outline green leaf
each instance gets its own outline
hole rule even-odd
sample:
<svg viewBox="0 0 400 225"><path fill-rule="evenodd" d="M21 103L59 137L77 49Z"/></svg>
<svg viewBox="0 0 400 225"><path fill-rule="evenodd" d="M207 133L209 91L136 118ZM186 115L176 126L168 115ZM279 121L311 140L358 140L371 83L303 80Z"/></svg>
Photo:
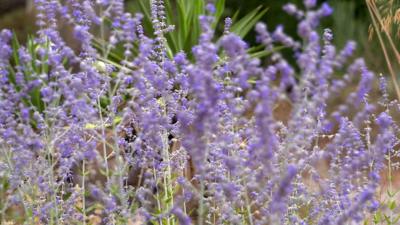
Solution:
<svg viewBox="0 0 400 225"><path fill-rule="evenodd" d="M63 200L65 201L69 199L72 195L72 193L70 192L66 192L62 197Z"/></svg>
<svg viewBox="0 0 400 225"><path fill-rule="evenodd" d="M150 1L141 0L137 1L139 2L141 11L143 13L144 17L151 20L151 13L149 9L150 9Z"/></svg>
<svg viewBox="0 0 400 225"><path fill-rule="evenodd" d="M191 33L190 35L191 41L189 42L189 46L185 46L185 49L189 49L197 43L200 35L201 30L200 27L199 16L204 14L204 9L205 5L204 4L204 0L191 0L193 1L188 1L193 3L191 11L190 9L191 15L191 19L192 23L191 25L193 29L190 30L192 31L188 31L188 34Z"/></svg>
<svg viewBox="0 0 400 225"><path fill-rule="evenodd" d="M253 10L245 16L238 21L232 25L231 31L235 33L239 36L243 38L248 34L248 33L255 25L268 10L268 8L264 8L264 10L262 6L260 6Z"/></svg>
<svg viewBox="0 0 400 225"><path fill-rule="evenodd" d="M261 50L264 50L265 48L265 46L263 45L256 45L258 46L254 46L248 49L247 51L249 54L257 52Z"/></svg>
<svg viewBox="0 0 400 225"><path fill-rule="evenodd" d="M92 130L92 129L96 129L98 126L98 125L90 123L88 123L85 125L85 129Z"/></svg>
<svg viewBox="0 0 400 225"><path fill-rule="evenodd" d="M119 123L122 121L122 117L121 116L117 116L113 119L115 120L113 121L115 125L121 124Z"/></svg>
<svg viewBox="0 0 400 225"><path fill-rule="evenodd" d="M8 75L11 82L13 84L17 91L21 90L20 89L16 84L16 82L15 77L16 73L13 67L12 66L11 64L8 68L9 74L10 75Z"/></svg>
<svg viewBox="0 0 400 225"><path fill-rule="evenodd" d="M398 224L396 223L399 222L400 218L400 215L399 215L393 220L394 224Z"/></svg>
<svg viewBox="0 0 400 225"><path fill-rule="evenodd" d="M95 204L92 205L87 208L86 207L86 212L89 213L93 211L98 208L99 208L99 205Z"/></svg>
<svg viewBox="0 0 400 225"><path fill-rule="evenodd" d="M48 60L48 53L50 44L50 40L49 42L48 38L45 44L46 45L41 47L44 47L46 50L45 55L41 57L41 73L43 74L47 74L49 69Z"/></svg>
<svg viewBox="0 0 400 225"><path fill-rule="evenodd" d="M389 190L387 190L387 193L390 198L392 198L400 192L400 190L398 190L394 192L393 192Z"/></svg>
<svg viewBox="0 0 400 225"><path fill-rule="evenodd" d="M376 212L373 218L374 223L377 224L381 222L381 218L382 216L380 211L379 211L377 212Z"/></svg>
<svg viewBox="0 0 400 225"><path fill-rule="evenodd" d="M232 19L232 23L235 24L239 16L240 10L237 10L231 18Z"/></svg>
<svg viewBox="0 0 400 225"><path fill-rule="evenodd" d="M215 28L219 22L224 11L225 7L225 0L217 0L215 4L216 11L214 15L214 22L213 27L215 30Z"/></svg>
<svg viewBox="0 0 400 225"><path fill-rule="evenodd" d="M20 65L18 53L18 51L20 47L20 46L17 36L15 32L13 32L13 35L11 43L12 43L13 57L13 58L15 65Z"/></svg>
<svg viewBox="0 0 400 225"><path fill-rule="evenodd" d="M392 223L389 216L385 215L382 216L384 216L384 220L389 224L393 224Z"/></svg>
<svg viewBox="0 0 400 225"><path fill-rule="evenodd" d="M29 53L32 58L31 65L34 72L38 73L36 63L36 44L34 43L34 39L31 35L30 37L29 35L27 45L27 49ZM27 77L25 78L30 79L29 74L26 74Z"/></svg>
<svg viewBox="0 0 400 225"><path fill-rule="evenodd" d="M185 0L179 0L177 1L178 19L178 26L175 27L178 38L178 41L180 49L178 50L182 50L184 47L184 43L187 38L188 33L188 29L190 22L186 13L184 4Z"/></svg>
<svg viewBox="0 0 400 225"><path fill-rule="evenodd" d="M254 58L262 58L267 56L273 53L286 48L286 46L278 46L271 50L270 51L266 50L259 51L254 53L250 53L250 56Z"/></svg>
<svg viewBox="0 0 400 225"><path fill-rule="evenodd" d="M79 207L75 205L75 209L82 214L84 213L83 210L83 208L81 207Z"/></svg>
<svg viewBox="0 0 400 225"><path fill-rule="evenodd" d="M394 201L390 201L392 202L389 202L388 208L393 211L396 207L396 202Z"/></svg>
<svg viewBox="0 0 400 225"><path fill-rule="evenodd" d="M177 35L179 36L178 32L171 32L166 34L166 37L168 41L168 46L172 52L178 52L176 51L182 47L179 46L179 42L177 36ZM174 24L175 21L173 19L175 14L172 6L169 0L168 0L166 1L165 2L165 8L167 21L166 21L168 25L170 25Z"/></svg>

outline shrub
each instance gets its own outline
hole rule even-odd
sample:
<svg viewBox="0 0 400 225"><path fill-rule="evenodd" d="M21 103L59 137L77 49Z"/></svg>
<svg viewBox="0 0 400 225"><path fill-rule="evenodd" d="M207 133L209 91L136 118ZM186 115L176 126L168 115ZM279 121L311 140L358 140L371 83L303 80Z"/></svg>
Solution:
<svg viewBox="0 0 400 225"><path fill-rule="evenodd" d="M151 19L154 31L153 38L146 34L141 24L142 15L125 13L122 1L68 1L64 4L51 0L36 0L37 22L41 31L24 46L20 46L8 30L1 31L0 78L0 136L1 162L1 220L32 224L260 224L336 224L359 223L379 206L375 196L385 164L385 154L396 155L398 128L388 111L398 103L388 101L385 79L381 79L381 90L384 94L380 104L368 100L375 78L362 59L350 60L356 44L350 41L343 50L337 51L331 43L333 33L327 28L321 37L316 31L321 19L331 14L332 10L326 3L317 8L316 1L304 0L304 10L288 3L283 9L298 20L299 42L286 35L281 26L270 32L264 23L256 24L257 39L265 52L257 57L249 53L249 46L236 34L231 31L231 19L225 19L225 32L221 38L215 40L213 24L215 9L211 4L199 19L201 31L197 45L192 46L192 52L169 53L166 35L174 30L166 21L163 0L151 0ZM72 49L60 36L56 26L63 21L70 24L80 49ZM354 83L358 82L342 105L335 105L330 101ZM277 50L277 46L293 49L296 65L290 65ZM115 48L124 48L123 60L110 57ZM100 29L100 38L95 35L95 29ZM379 104L387 109L379 113Z"/></svg>

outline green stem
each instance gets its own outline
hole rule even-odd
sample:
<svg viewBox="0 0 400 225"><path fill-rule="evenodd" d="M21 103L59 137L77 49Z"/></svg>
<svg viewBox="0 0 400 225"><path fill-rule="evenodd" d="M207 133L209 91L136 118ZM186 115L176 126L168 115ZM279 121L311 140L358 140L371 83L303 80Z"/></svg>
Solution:
<svg viewBox="0 0 400 225"><path fill-rule="evenodd" d="M86 173L85 168L85 159L83 159L82 166L82 203L83 219L83 224L86 225L86 208L85 203L86 205L85 196L85 178L86 174L84 173Z"/></svg>

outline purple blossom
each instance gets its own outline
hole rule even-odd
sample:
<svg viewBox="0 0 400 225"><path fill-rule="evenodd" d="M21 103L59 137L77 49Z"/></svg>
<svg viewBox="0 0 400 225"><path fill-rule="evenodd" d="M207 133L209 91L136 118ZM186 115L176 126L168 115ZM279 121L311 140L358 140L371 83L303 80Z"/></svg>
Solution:
<svg viewBox="0 0 400 225"><path fill-rule="evenodd" d="M386 113L384 112L382 113L377 117L376 122L381 128L382 129L386 129L393 123L392 118Z"/></svg>
<svg viewBox="0 0 400 225"><path fill-rule="evenodd" d="M317 2L316 0L304 0L304 5L308 8L312 8L316 6Z"/></svg>
<svg viewBox="0 0 400 225"><path fill-rule="evenodd" d="M192 46L192 52L171 53L167 33L174 32L163 0L151 0L151 21L153 34L148 35L141 25L144 15L125 13L123 0L77 1L36 0L37 19L40 29L33 43L37 48L34 56L25 46L14 53L10 45L12 34L6 30L0 32L0 149L0 177L9 183L5 201L30 210L45 223L56 220L74 224L94 217L82 208L91 209L106 225L121 221L133 221L139 217L146 223L172 223L187 224L212 222L216 224L333 224L358 223L368 212L378 207L374 195L381 182L380 174L385 167L386 154L396 152L399 128L390 113L394 103L389 102L386 80L381 77L380 88L385 95L379 103L368 100L375 78L362 59L350 60L356 46L351 41L338 53L333 43L333 33L327 28L321 37L317 31L321 20L333 12L325 2L318 9L316 0L304 0L304 11L289 2L283 9L298 20L299 40L285 34L281 25L272 30L262 23L256 24L257 42L272 55L256 58L248 53L253 50L243 39L230 31L233 21L227 17L222 37L217 37L214 27L216 6L208 3L206 15L199 16L201 32L197 45ZM71 25L78 47L73 49L62 39L57 26L62 23ZM273 49L283 44L295 54L288 56ZM347 97L344 88L357 81L359 85ZM337 105L333 103L339 94L345 96L345 103ZM101 38L95 34L101 24L106 31ZM103 46L95 49L93 42L100 39ZM114 55L120 48L123 53L121 59ZM10 58L12 54L20 60L18 65ZM378 104L386 108L382 113ZM309 210L304 216L304 206Z"/></svg>
<svg viewBox="0 0 400 225"><path fill-rule="evenodd" d="M229 35L223 37L221 41L221 44L224 49L229 57L233 57L237 55L244 54L247 48L247 44L239 37L233 34L229 34Z"/></svg>

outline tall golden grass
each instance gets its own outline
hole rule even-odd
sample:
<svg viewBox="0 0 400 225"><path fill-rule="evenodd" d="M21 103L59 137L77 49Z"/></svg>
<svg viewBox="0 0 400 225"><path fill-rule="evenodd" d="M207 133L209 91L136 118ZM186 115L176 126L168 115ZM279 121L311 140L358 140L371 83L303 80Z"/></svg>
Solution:
<svg viewBox="0 0 400 225"><path fill-rule="evenodd" d="M396 75L393 64L400 66L400 55L398 47L395 43L393 39L393 35L399 37L400 37L400 8L397 0L365 0L367 5L372 22L372 24L369 30L371 39L374 34L377 36L384 55L387 66L392 79L396 94L398 99L400 100L400 91L399 82ZM394 60L390 58L394 54Z"/></svg>

